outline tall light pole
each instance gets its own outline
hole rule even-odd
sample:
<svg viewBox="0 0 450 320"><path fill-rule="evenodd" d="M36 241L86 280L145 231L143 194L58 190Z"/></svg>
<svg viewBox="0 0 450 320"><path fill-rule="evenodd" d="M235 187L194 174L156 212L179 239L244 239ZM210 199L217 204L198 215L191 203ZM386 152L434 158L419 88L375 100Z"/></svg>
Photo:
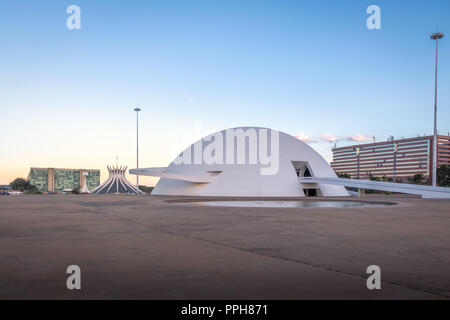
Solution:
<svg viewBox="0 0 450 320"><path fill-rule="evenodd" d="M436 32L438 33L433 33L430 37L432 40L436 40L436 53L435 76L435 93L434 116L434 125L433 148L433 152L432 173L432 186L436 186L437 174L437 149L438 145L437 140L437 88L438 60L438 40L444 37L444 33L440 32Z"/></svg>
<svg viewBox="0 0 450 320"><path fill-rule="evenodd" d="M139 194L139 115L138 117L139 113L142 110L138 107L137 106L134 110L136 113L136 132L137 136L136 141L136 163L137 169L136 188L136 194Z"/></svg>

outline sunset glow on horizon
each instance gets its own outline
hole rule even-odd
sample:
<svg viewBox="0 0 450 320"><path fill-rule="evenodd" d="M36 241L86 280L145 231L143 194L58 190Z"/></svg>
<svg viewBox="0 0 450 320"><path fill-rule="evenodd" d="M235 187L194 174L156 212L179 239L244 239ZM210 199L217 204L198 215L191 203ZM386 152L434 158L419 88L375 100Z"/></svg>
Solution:
<svg viewBox="0 0 450 320"><path fill-rule="evenodd" d="M364 1L281 1L195 1L196 6L186 2L147 2L141 1L121 2L80 0L76 3L81 9L81 30L66 29L67 9L72 1L8 1L0 11L0 35L2 39L0 90L0 126L2 130L0 184L8 184L17 177L27 178L30 167L101 169L101 182L107 178L106 165L117 164L136 168L136 106L140 106L140 167L165 167L185 148L204 135L223 129L242 126L255 126L273 128L295 136L309 144L330 162L333 143L344 145L385 140L391 135L397 138L433 134L434 44L428 37L437 28L450 33L450 2L441 0L426 4L406 1L377 1L382 11L382 29L369 31L366 25L368 2ZM450 41L444 38L440 44L438 129L443 135L450 131L450 90L445 90L450 82ZM151 186L157 182L157 178L141 177L141 184ZM127 175L130 182L135 183L135 176Z"/></svg>

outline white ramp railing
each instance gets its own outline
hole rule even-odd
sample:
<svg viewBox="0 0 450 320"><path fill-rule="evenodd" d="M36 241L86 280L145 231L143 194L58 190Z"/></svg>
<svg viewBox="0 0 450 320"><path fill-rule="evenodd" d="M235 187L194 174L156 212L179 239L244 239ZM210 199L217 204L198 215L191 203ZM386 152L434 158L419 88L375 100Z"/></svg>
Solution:
<svg viewBox="0 0 450 320"><path fill-rule="evenodd" d="M364 180L328 177L301 177L299 179L301 183L315 183L337 185L362 189L367 189L391 192L395 192L402 193L420 195L424 198L441 198L445 199L450 198L450 188L446 187L436 187L410 184Z"/></svg>

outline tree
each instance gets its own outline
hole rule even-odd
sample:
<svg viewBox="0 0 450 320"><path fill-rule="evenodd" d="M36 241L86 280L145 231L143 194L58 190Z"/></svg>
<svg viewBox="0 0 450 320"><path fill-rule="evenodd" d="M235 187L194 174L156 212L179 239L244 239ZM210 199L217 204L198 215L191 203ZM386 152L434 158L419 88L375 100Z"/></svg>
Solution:
<svg viewBox="0 0 450 320"><path fill-rule="evenodd" d="M14 181L9 184L13 190L18 190L23 192L34 193L39 193L39 192L36 186L30 184L29 182L22 178L16 178Z"/></svg>
<svg viewBox="0 0 450 320"><path fill-rule="evenodd" d="M79 194L80 193L80 189L79 188L75 188L70 192L73 194Z"/></svg>
<svg viewBox="0 0 450 320"><path fill-rule="evenodd" d="M437 183L439 186L448 187L450 186L450 166L448 165L441 165L437 170Z"/></svg>
<svg viewBox="0 0 450 320"><path fill-rule="evenodd" d="M28 190L27 192L26 190L26 194L41 194L41 193L37 188L37 187L33 185L29 185Z"/></svg>
<svg viewBox="0 0 450 320"><path fill-rule="evenodd" d="M151 187L140 185L139 188L141 191L147 194L150 194L152 191L154 187Z"/></svg>
<svg viewBox="0 0 450 320"><path fill-rule="evenodd" d="M10 185L13 190L25 191L28 190L29 186L29 182L22 178L17 178L12 182L11 181Z"/></svg>
<svg viewBox="0 0 450 320"><path fill-rule="evenodd" d="M408 177L408 182L414 184L423 184L424 178L423 174L415 174L414 176L410 177Z"/></svg>

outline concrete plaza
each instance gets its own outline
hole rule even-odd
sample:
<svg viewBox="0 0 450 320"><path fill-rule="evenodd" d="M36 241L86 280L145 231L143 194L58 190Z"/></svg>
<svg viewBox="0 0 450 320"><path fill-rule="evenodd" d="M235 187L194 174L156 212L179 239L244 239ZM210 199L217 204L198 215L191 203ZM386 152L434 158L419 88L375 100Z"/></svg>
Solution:
<svg viewBox="0 0 450 320"><path fill-rule="evenodd" d="M167 202L181 197L113 195L24 195L20 196L0 196L0 299L95 299L347 299L450 299L450 200L424 200L412 197L369 197L375 201L391 201L398 204L390 206L347 208L246 208L199 206ZM382 290L368 290L366 286L366 267L377 264L381 268ZM81 290L68 290L66 286L66 267L77 264L81 269Z"/></svg>

